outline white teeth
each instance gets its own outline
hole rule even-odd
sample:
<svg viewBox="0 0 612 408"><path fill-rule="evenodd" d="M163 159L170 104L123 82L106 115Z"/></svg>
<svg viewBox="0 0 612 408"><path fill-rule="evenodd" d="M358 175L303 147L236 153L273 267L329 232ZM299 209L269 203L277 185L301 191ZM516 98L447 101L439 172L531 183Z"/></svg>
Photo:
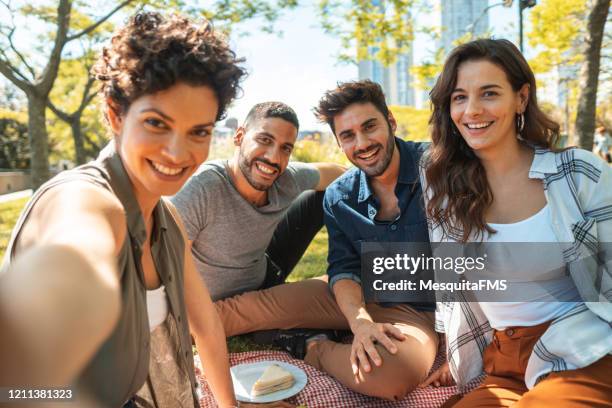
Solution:
<svg viewBox="0 0 612 408"><path fill-rule="evenodd" d="M261 171L267 174L272 174L276 171L274 170L269 168L260 163L256 163L257 168Z"/></svg>
<svg viewBox="0 0 612 408"><path fill-rule="evenodd" d="M362 159L366 160L374 156L378 151L378 149L376 149L367 154L361 155L360 154L359 158Z"/></svg>
<svg viewBox="0 0 612 408"><path fill-rule="evenodd" d="M479 129L487 127L494 122L484 122L480 123L469 123L465 125L470 129Z"/></svg>
<svg viewBox="0 0 612 408"><path fill-rule="evenodd" d="M178 174L182 172L184 168L170 168L155 162L151 161L152 164L155 169L161 173L166 175L173 176Z"/></svg>

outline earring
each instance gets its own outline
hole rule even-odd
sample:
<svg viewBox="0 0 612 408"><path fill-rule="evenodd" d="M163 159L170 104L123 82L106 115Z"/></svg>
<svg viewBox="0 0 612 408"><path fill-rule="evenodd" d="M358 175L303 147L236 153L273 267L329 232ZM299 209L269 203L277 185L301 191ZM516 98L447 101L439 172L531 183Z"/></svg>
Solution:
<svg viewBox="0 0 612 408"><path fill-rule="evenodd" d="M524 128L525 124L525 122L524 113L521 113L517 115L517 124L518 132L517 137L520 139L522 139L522 132Z"/></svg>

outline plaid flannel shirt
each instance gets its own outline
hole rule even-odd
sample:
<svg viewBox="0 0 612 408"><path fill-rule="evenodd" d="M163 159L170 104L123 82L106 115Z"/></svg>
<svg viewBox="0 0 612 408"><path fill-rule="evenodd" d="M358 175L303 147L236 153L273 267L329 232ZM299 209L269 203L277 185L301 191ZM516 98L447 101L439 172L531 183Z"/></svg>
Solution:
<svg viewBox="0 0 612 408"><path fill-rule="evenodd" d="M563 253L567 271L572 277L584 302L564 315L554 320L536 344L529 359L525 375L526 386L530 389L545 375L551 372L568 370L586 367L612 352L612 252L610 248L612 241L612 168L590 152L579 149L569 149L559 153L537 147L529 174L529 178L542 180L546 199L550 208L554 231L558 242L572 242ZM436 311L436 331L446 334L446 350L451 372L460 388L479 375L483 374L483 352L492 340L493 331L473 294L468 292L456 292L450 297L438 300ZM458 240L457 230L444 235L441 229L429 223L430 242L450 242ZM423 171L421 172L425 201L430 197Z"/></svg>

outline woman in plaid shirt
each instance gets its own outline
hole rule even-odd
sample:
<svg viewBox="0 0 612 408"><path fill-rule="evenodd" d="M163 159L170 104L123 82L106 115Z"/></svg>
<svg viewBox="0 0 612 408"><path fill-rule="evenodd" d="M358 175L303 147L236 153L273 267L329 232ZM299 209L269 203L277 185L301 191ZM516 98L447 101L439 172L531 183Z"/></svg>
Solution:
<svg viewBox="0 0 612 408"><path fill-rule="evenodd" d="M518 302L484 302L473 292L457 292L437 305L435 329L446 334L447 363L423 384L443 385L455 381L462 387L482 374L486 374L481 385L464 396L452 397L444 406L465 407L577 407L612 406L612 304L611 252L612 230L612 170L591 152L575 149L559 150L554 148L560 128L538 108L534 75L520 51L508 40L481 39L460 46L451 52L431 94L434 109L431 119L433 144L424 161L424 188L432 242L530 243L532 247L548 242L546 253L528 261L509 250L499 268L491 271L500 274L515 255L512 267L527 276L518 287L528 289ZM530 291L539 287L559 301L542 302Z"/></svg>

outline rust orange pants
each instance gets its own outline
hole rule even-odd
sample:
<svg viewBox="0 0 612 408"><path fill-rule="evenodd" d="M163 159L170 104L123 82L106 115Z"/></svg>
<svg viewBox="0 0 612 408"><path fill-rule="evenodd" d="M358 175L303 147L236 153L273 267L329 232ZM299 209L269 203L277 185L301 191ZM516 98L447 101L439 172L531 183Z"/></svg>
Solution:
<svg viewBox="0 0 612 408"><path fill-rule="evenodd" d="M457 396L452 397L444 404L444 408L481 408L490 407L537 408L612 407L612 356L608 355L589 366L579 369L551 373L530 390L525 386L524 377L528 360L537 341L548 327L549 322L531 327L510 328L503 331L495 331L493 341L485 350L483 361L484 369L487 375L481 385L463 397Z"/></svg>

